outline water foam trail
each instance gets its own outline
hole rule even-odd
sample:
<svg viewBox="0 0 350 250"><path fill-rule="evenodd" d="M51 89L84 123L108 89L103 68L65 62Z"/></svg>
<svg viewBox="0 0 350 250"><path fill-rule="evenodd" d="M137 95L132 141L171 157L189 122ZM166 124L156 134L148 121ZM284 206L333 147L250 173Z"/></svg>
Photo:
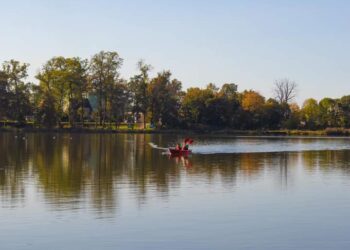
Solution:
<svg viewBox="0 0 350 250"><path fill-rule="evenodd" d="M168 148L160 147L157 145L151 142L149 144L152 148L162 150L168 150Z"/></svg>
<svg viewBox="0 0 350 250"><path fill-rule="evenodd" d="M192 153L205 155L210 154L229 154L252 153L263 153L286 152L296 152L317 151L332 150L330 151L345 150L350 150L350 138L282 138L240 138L238 139L232 140L225 142L219 141L203 141L191 146ZM152 148L160 150L164 150L164 154L169 153L168 148L160 147L153 143L149 143Z"/></svg>
<svg viewBox="0 0 350 250"><path fill-rule="evenodd" d="M212 145L199 145L192 147L192 154L229 154L252 153L263 153L286 152L296 152L317 151L330 150L334 151L341 150L350 150L350 145L343 144L339 145L333 144L324 144L326 145L316 143L306 144L288 144L290 143L285 144L281 143L282 144L277 144L257 145L259 144L251 145L243 145L245 144L225 145L220 144Z"/></svg>

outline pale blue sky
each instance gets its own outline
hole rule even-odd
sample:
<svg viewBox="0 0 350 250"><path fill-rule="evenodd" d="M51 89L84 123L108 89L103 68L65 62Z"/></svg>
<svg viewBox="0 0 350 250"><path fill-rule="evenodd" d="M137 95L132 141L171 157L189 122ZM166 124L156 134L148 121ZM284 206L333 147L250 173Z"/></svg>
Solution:
<svg viewBox="0 0 350 250"><path fill-rule="evenodd" d="M240 90L253 88L270 97L274 79L287 77L299 83L298 103L311 96L319 99L325 96L336 97L350 93L350 1L295 0L285 1L253 1L245 0L237 1L163 0L147 1L69 0L51 1L47 0L15 1L0 0L0 61L14 58L31 64L30 77L31 80L42 64L51 57L59 55L87 58L101 50L116 50L125 61L122 70L123 77L128 78L136 72L136 62L141 57L154 66L154 73L164 69L170 69L175 77L182 81L185 89L191 86L204 86L210 82L220 85L226 82L238 83Z"/></svg>

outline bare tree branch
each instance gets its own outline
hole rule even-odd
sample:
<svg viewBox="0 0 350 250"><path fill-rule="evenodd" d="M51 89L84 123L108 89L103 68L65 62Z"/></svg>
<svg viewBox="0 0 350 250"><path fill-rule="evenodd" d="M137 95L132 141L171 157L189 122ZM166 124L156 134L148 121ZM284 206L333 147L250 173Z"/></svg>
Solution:
<svg viewBox="0 0 350 250"><path fill-rule="evenodd" d="M274 91L275 99L280 103L288 103L293 100L296 96L297 92L297 86L296 82L290 80L286 78L284 79L276 80L274 83Z"/></svg>

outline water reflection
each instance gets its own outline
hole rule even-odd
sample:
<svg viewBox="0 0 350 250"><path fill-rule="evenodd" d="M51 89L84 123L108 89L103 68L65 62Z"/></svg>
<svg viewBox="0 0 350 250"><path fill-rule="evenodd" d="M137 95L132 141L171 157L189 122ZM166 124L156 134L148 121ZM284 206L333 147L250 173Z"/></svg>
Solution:
<svg viewBox="0 0 350 250"><path fill-rule="evenodd" d="M209 185L220 183L233 191L239 181L256 181L266 175L272 175L279 184L280 188L285 189L292 184L298 169L310 174L316 171L320 171L325 174L341 171L341 175L350 175L350 170L348 164L350 160L350 150L333 151L258 153L198 155L195 154L189 157L168 157L148 146L149 141L155 142L160 145L166 145L170 142L176 141L176 137L156 135L110 134L90 134L86 135L78 134L25 134L1 133L0 138L0 198L2 207L12 207L19 206L29 199L28 190L34 187L38 195L53 209L71 210L86 207L98 213L105 215L113 215L120 204L120 196L124 194L135 198L139 204L146 203L148 198L154 196L155 191L159 197L167 197L171 191L181 188L186 178L188 186L197 182L205 183Z"/></svg>
<svg viewBox="0 0 350 250"><path fill-rule="evenodd" d="M176 156L168 155L169 160L170 159L173 159L177 165L181 165L183 167L187 169L191 168L193 166L192 161L189 156Z"/></svg>

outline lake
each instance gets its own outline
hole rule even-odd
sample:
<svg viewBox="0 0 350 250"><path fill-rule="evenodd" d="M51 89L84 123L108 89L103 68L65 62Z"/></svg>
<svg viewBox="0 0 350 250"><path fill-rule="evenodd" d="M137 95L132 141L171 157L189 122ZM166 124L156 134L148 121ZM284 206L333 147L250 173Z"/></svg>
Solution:
<svg viewBox="0 0 350 250"><path fill-rule="evenodd" d="M0 137L0 249L202 249L350 249L350 138L284 137L234 137L194 136L193 155L187 158L170 158L161 148L171 146L183 138L178 135L124 134L91 134L9 133L1 132Z"/></svg>

